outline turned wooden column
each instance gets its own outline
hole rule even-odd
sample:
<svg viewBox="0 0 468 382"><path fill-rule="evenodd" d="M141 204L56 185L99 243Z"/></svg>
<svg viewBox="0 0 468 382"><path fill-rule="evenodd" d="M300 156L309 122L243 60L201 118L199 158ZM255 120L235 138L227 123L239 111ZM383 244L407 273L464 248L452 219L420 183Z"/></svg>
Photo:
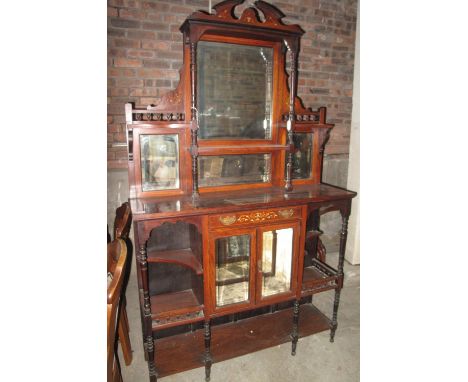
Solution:
<svg viewBox="0 0 468 382"><path fill-rule="evenodd" d="M157 376L154 353L154 342L152 334L152 326L151 309L149 291L149 286L148 269L146 245L140 245L138 258L140 266L140 271L142 283L143 295L144 336L144 342L146 345L148 366L149 370L150 382L157 382Z"/></svg>
<svg viewBox="0 0 468 382"><path fill-rule="evenodd" d="M210 351L211 341L211 328L210 323L211 322L207 321L204 324L204 330L205 352L204 356L205 368L205 381L210 381L210 377L212 361L211 350Z"/></svg>
<svg viewBox="0 0 468 382"><path fill-rule="evenodd" d="M330 342L334 342L334 338L337 327L337 316L340 298L341 290L343 286L344 273L343 271L345 250L346 246L347 233L347 229L349 216L349 209L348 212L345 214L341 211L342 217L342 227L340 237L339 259L338 266L338 287L335 291L335 295L333 311L332 319L331 323Z"/></svg>
<svg viewBox="0 0 468 382"><path fill-rule="evenodd" d="M294 357L296 354L296 348L298 340L298 330L299 310L299 302L297 299L294 303L293 314L293 330L291 335L292 343L292 351L291 353Z"/></svg>
<svg viewBox="0 0 468 382"><path fill-rule="evenodd" d="M197 42L190 42L190 66L191 88L191 142L190 151L192 159L192 197L195 202L199 198L198 175L198 115L196 93L197 69L196 61L197 51Z"/></svg>
<svg viewBox="0 0 468 382"><path fill-rule="evenodd" d="M291 45L291 47L287 42L288 49L290 54L291 62L290 89L289 112L287 123L287 142L289 147L287 156L286 171L285 190L289 192L293 190L292 179L292 169L293 163L292 159L294 148L293 134L294 130L295 118L294 104L296 95L296 88L297 66L297 43Z"/></svg>

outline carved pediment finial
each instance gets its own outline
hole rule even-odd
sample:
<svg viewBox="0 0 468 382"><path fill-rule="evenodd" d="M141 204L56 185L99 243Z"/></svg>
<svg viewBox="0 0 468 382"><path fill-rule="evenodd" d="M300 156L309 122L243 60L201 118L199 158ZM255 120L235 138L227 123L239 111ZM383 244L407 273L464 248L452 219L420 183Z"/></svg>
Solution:
<svg viewBox="0 0 468 382"><path fill-rule="evenodd" d="M283 23L281 19L286 16L281 11L272 5L260 0L253 2L252 6L245 9L240 17L236 17L234 10L238 6L244 3L246 0L225 0L213 6L214 13L209 13L205 11L198 11L192 14L188 20L221 21L231 24L238 24L251 25L291 32L299 34L305 33L299 25L287 25ZM259 13L262 13L263 19L261 18Z"/></svg>

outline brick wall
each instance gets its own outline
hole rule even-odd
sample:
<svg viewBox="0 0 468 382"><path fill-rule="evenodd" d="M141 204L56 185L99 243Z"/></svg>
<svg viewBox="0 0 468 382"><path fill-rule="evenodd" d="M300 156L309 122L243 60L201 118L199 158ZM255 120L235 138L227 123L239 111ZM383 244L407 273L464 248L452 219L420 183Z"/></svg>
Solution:
<svg viewBox="0 0 468 382"><path fill-rule="evenodd" d="M176 87L179 75L178 71L182 64L182 35L178 28L189 14L199 9L208 10L208 0L146 0L108 0L108 163L110 168L125 166L126 150L124 104L129 101L141 106L158 103L162 94ZM336 125L332 132L325 154L332 155L336 154L347 157L351 119L355 30L356 24L357 0L301 0L279 1L270 1L288 16L283 20L287 23L298 24L306 31L301 41L301 51L299 57L299 71L298 94L307 106L313 107L326 106L328 110L328 120ZM240 12L246 5L236 8Z"/></svg>

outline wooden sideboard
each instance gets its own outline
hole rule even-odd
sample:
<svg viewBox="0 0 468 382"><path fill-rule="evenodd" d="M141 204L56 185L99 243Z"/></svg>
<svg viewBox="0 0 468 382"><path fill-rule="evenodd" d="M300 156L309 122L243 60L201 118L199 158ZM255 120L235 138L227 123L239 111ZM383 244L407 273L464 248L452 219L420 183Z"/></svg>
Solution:
<svg viewBox="0 0 468 382"><path fill-rule="evenodd" d="M200 11L189 16L180 28L184 39L184 59L179 87L163 97L160 104L144 107L126 104L130 200L134 224L137 271L145 356L148 361L150 380L204 365L208 381L213 363L290 341L295 355L298 338L329 329L332 342L337 328L337 314L343 279L343 263L351 200L357 193L321 183L323 152L332 125L326 122L326 107L314 111L304 107L296 95L298 42L304 31L297 25L286 25L281 20L284 16L278 9L260 0L236 18L234 8L244 0L229 0L214 6L211 14ZM342 218L338 267L327 264L319 226L320 216L338 210ZM311 302L312 294L335 289L335 299L332 317L326 317Z"/></svg>

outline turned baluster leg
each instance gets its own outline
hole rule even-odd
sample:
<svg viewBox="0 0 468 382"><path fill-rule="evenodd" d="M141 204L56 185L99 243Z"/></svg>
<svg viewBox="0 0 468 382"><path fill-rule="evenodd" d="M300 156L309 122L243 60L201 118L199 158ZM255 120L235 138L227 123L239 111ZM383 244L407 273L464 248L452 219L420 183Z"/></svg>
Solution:
<svg viewBox="0 0 468 382"><path fill-rule="evenodd" d="M339 260L338 265L338 286L335 291L335 295L333 311L331 326L330 338L330 342L334 342L334 338L337 327L337 316L339 304L340 296L341 289L343 285L344 272L343 271L347 234L348 216L344 215L346 216L342 216L342 228L340 238Z"/></svg>
<svg viewBox="0 0 468 382"><path fill-rule="evenodd" d="M211 330L210 323L208 320L204 325L205 354L204 356L205 368L205 381L210 381L210 377L212 361L211 353L210 349L211 341Z"/></svg>
<svg viewBox="0 0 468 382"><path fill-rule="evenodd" d="M150 378L150 382L156 382L157 380L157 374L156 367L154 359L154 341L152 336L148 336L146 342L147 343L148 355L149 360L148 361L149 374Z"/></svg>
<svg viewBox="0 0 468 382"><path fill-rule="evenodd" d="M152 335L152 322L149 289L148 269L146 245L140 245L139 254L139 260L143 293L143 300L144 332L146 347L147 358L149 371L150 381L155 382L157 381L157 375L155 363L154 350L154 341Z"/></svg>
<svg viewBox="0 0 468 382"><path fill-rule="evenodd" d="M296 353L296 348L298 340L298 329L299 309L299 302L297 299L294 303L293 314L293 330L291 335L292 343L292 351L291 353L294 357Z"/></svg>

